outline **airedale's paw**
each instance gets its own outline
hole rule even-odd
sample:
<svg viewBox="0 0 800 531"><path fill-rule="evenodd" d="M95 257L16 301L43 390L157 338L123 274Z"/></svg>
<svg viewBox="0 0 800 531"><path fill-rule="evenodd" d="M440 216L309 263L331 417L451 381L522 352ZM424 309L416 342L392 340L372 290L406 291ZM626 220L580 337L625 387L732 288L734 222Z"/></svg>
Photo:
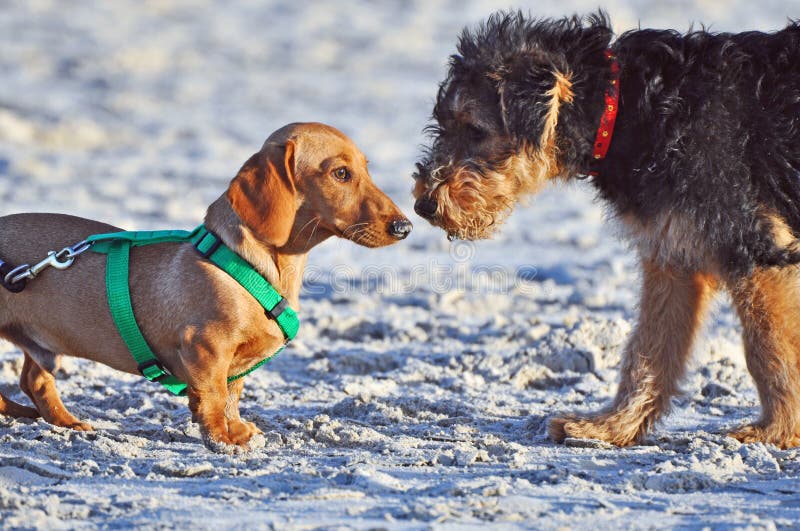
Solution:
<svg viewBox="0 0 800 531"><path fill-rule="evenodd" d="M583 417L572 415L552 418L549 423L548 432L551 438L556 442L561 443L568 438L595 439L604 441L622 447L632 445L639 441L644 431L641 423L621 423L616 415L600 415Z"/></svg>
<svg viewBox="0 0 800 531"><path fill-rule="evenodd" d="M759 443L772 444L782 449L785 449L800 446L800 436L792 430L781 429L778 425L771 425L763 426L757 422L740 427L727 435L745 444L754 443Z"/></svg>

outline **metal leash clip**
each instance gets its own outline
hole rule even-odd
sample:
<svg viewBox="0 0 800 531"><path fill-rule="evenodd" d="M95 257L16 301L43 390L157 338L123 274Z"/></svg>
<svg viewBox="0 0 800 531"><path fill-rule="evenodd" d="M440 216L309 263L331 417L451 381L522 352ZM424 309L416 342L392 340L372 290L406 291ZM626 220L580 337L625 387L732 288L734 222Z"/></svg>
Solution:
<svg viewBox="0 0 800 531"><path fill-rule="evenodd" d="M64 270L70 267L74 262L76 257L90 248L92 244L84 240L70 247L67 247L58 252L52 251L48 251L48 257L33 266L25 264L19 266L10 271L4 278L4 282L8 285L14 285L21 281L25 281L34 279L44 270L50 267L60 270Z"/></svg>

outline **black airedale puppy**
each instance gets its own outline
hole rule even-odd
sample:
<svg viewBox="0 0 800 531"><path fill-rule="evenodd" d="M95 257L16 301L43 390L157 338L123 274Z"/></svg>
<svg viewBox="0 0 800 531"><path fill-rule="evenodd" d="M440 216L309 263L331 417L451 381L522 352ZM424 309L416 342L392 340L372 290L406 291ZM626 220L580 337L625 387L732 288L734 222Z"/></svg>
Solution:
<svg viewBox="0 0 800 531"><path fill-rule="evenodd" d="M742 442L764 441L784 447L800 445L800 287L798 276L800 220L800 25L795 23L776 33L747 32L741 34L644 30L626 32L614 41L606 14L551 20L531 20L520 14L497 13L474 31L464 31L433 110L432 144L416 173L416 211L455 238L487 238L522 195L534 192L551 179L588 178L612 208L641 257L643 283L638 324L626 348L618 394L608 408L594 414L551 419L550 436L559 441L567 437L590 437L626 446L640 440L656 420L668 410L712 294L722 287L730 291L743 325L747 365L757 385L763 410L760 420L731 434Z"/></svg>

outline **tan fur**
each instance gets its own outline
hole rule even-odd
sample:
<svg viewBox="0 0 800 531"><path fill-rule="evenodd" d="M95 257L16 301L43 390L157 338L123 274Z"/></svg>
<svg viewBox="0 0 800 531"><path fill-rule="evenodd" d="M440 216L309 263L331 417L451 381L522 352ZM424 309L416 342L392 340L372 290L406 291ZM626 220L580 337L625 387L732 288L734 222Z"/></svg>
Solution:
<svg viewBox="0 0 800 531"><path fill-rule="evenodd" d="M651 221L644 225L633 216L620 216L622 236L626 241L630 242L642 257L650 261L667 266L677 267L693 271L708 271L716 273L720 270L717 265L712 259L705 243L699 236L695 225L679 212L670 212L656 217Z"/></svg>
<svg viewBox="0 0 800 531"><path fill-rule="evenodd" d="M526 196L538 192L545 183L559 176L562 171L558 164L556 134L559 110L562 103L572 103L574 95L569 75L554 71L555 85L546 93L549 98L548 111L539 147L526 144L491 171L478 172L465 165L454 165L435 169L432 173L435 180L440 180L435 189L431 190L422 182L418 181L413 192L416 199L426 194L435 199L438 206L434 224L440 226L452 236L461 239L484 239L490 237L501 225L516 204ZM436 179L441 174L447 178Z"/></svg>
<svg viewBox="0 0 800 531"><path fill-rule="evenodd" d="M40 416L37 410L26 406L21 405L1 395L0 396L0 414L10 416L17 418L37 418Z"/></svg>
<svg viewBox="0 0 800 531"><path fill-rule="evenodd" d="M294 123L273 133L261 149L246 162L224 195L210 206L204 223L230 247L256 267L285 297L296 311L308 250L331 236L340 236L371 247L392 244L398 239L388 232L389 222L406 220L395 204L371 182L364 156L346 136L327 125ZM284 343L282 333L253 297L224 272L199 256L190 244L160 244L132 249L129 281L136 318L147 341L167 369L188 384L189 405L194 420L199 421L204 438L213 446L219 443L245 445L259 429L238 417L238 403L243 380L227 384L226 377L243 372ZM118 334L107 306L105 286L105 256L87 251L66 271L46 270L17 295L0 288L0 336L16 344L26 353L20 384L36 406L36 412L0 396L0 413L28 417L38 414L53 424L80 429L91 429L68 412L58 396L52 374L60 354L84 357L129 373L138 374L134 360ZM0 256L10 264L36 263L50 250L58 250L95 233L115 232L118 228L89 220L54 214L22 214L0 218ZM331 173L338 167L348 167L352 179L338 182ZM162 392L156 383L147 392Z"/></svg>
<svg viewBox="0 0 800 531"><path fill-rule="evenodd" d="M51 373L43 369L29 356L26 352L20 379L20 387L31 399L44 420L57 426L66 427L82 431L90 431L91 427L75 418L64 406L55 388L55 379Z"/></svg>
<svg viewBox="0 0 800 531"><path fill-rule="evenodd" d="M479 239L488 238L500 226L516 204L529 194L537 193L545 183L554 178L560 173L556 162L554 142L552 142L542 150L526 145L517 153L509 157L498 166L496 171L485 171L480 174L465 167L455 168L451 177L437 188L436 195L438 206L436 223L452 235L462 239Z"/></svg>
<svg viewBox="0 0 800 531"><path fill-rule="evenodd" d="M254 232L259 241L266 245L281 247L286 243L293 225L296 208L296 189L293 181L295 145L290 139L282 144L272 143L266 144L263 150L255 154L247 161L231 184L226 195L234 211L238 213L244 225Z"/></svg>
<svg viewBox="0 0 800 531"><path fill-rule="evenodd" d="M616 398L608 408L594 415L557 417L551 420L549 430L551 437L560 442L569 437L602 439L622 447L639 441L653 423L669 409L669 399L678 392L678 383L684 372L694 339L701 324L710 300L717 287L717 281L713 276L666 268L649 261L643 261L643 283L638 324L624 352L620 383Z"/></svg>
<svg viewBox="0 0 800 531"><path fill-rule="evenodd" d="M779 247L786 248L797 246L798 243L796 238L786 221L776 214L767 214L766 217L771 226L771 230L774 241Z"/></svg>
<svg viewBox="0 0 800 531"><path fill-rule="evenodd" d="M506 178L503 174L492 172L478 174L466 168L456 169L453 178L442 184L438 191L438 207L442 226L459 238L468 239L481 238L498 227L503 221L505 216L513 207L518 190L521 185L519 180Z"/></svg>
<svg viewBox="0 0 800 531"><path fill-rule="evenodd" d="M731 286L731 292L744 329L743 336L747 366L756 383L762 407L762 415L758 421L733 432L732 436L743 442L768 442L784 448L800 445L800 330L800 288L797 270L793 268L779 269L758 269L746 279Z"/></svg>
<svg viewBox="0 0 800 531"><path fill-rule="evenodd" d="M561 174L554 153L554 144L544 149L539 149L526 145L517 153L509 157L498 166L496 171L485 171L481 174L465 167L452 169L452 177L441 183L437 188L435 197L438 205L436 223L457 239L472 240L488 238L501 226L516 204L526 196L538 192L544 184Z"/></svg>
<svg viewBox="0 0 800 531"><path fill-rule="evenodd" d="M617 397L608 408L594 415L556 417L550 422L550 434L557 442L569 437L597 438L622 446L639 441L649 428L668 408L669 398L675 394L694 337L709 299L716 289L719 268L708 258L704 243L687 220L675 213L658 218L646 227L629 217L622 217L626 231L643 257L644 282L638 327L626 347ZM742 323L747 365L759 391L762 407L761 419L730 434L743 442L768 442L784 448L800 445L800 330L796 327L800 319L800 281L796 268L755 270L747 279L726 282ZM798 244L794 236L782 218L767 215L776 243L783 248Z"/></svg>
<svg viewBox="0 0 800 531"><path fill-rule="evenodd" d="M542 146L554 146L556 128L558 121L559 110L562 102L572 103L573 99L572 85L568 76L556 70L554 74L556 81L553 87L545 93L550 99L548 105L549 109L545 120L543 132L540 142Z"/></svg>
<svg viewBox="0 0 800 531"><path fill-rule="evenodd" d="M38 410L30 407L24 406L13 401L0 394L0 414L18 418L36 418L40 417ZM24 376L21 381L27 381ZM26 372L23 370L23 376ZM26 368L23 364L23 369Z"/></svg>

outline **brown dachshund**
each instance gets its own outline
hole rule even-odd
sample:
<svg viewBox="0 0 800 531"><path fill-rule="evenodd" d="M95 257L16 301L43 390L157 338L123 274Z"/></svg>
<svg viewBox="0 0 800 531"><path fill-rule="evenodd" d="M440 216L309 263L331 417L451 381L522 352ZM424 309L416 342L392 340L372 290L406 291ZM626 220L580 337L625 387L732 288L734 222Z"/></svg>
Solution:
<svg viewBox="0 0 800 531"><path fill-rule="evenodd" d="M224 243L258 270L297 311L303 272L309 250L333 235L370 247L386 246L407 237L412 225L393 202L371 182L365 157L346 135L321 123L290 124L273 133L236 175L226 192L208 208L205 223ZM241 373L284 344L283 334L276 322L267 317L262 306L229 275L198 254L190 244L162 243L132 249L129 281L137 322L153 351L168 371L186 383L190 409L208 444L246 445L259 429L239 416L238 403L243 386L241 378L228 384L226 377ZM0 395L0 413L18 417L41 417L54 425L89 431L91 427L68 412L59 398L52 375L61 353L88 359L137 375L137 365L119 334L108 308L105 279L105 255L85 252L67 271L46 271L18 294L0 288L0 336L16 344L25 354L19 387L34 401L35 409L22 406ZM10 264L35 263L51 249L58 249L94 234L120 231L100 222L57 214L19 214L0 218L0 257Z"/></svg>

